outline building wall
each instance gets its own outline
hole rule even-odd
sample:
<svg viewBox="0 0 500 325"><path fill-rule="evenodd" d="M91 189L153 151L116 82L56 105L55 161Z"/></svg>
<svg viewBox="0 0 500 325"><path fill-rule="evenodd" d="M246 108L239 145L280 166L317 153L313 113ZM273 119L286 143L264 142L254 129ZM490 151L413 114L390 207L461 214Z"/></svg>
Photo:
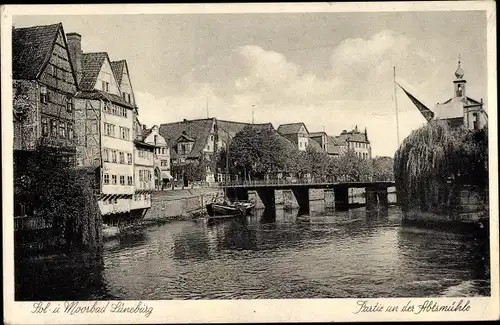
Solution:
<svg viewBox="0 0 500 325"><path fill-rule="evenodd" d="M113 74L110 64L108 60L104 60L104 62L99 73L98 77L94 86L94 89L102 90L103 91L120 96L122 96L120 92L119 88ZM102 84L103 81L108 83L109 85L108 89L103 89Z"/></svg>
<svg viewBox="0 0 500 325"><path fill-rule="evenodd" d="M371 157L371 147L370 143L349 141L348 144L349 149L353 150L358 156L364 159L370 159Z"/></svg>
<svg viewBox="0 0 500 325"><path fill-rule="evenodd" d="M103 158L103 193L108 194L130 194L134 193L134 166L133 121L133 115L130 109L128 109L127 117L106 113L103 108L101 112L101 147ZM128 138L122 139L121 137L120 126L129 130ZM114 134L108 135L106 132L107 125L114 125ZM125 176L125 185L120 184L120 176ZM117 182L113 185L113 175L117 176ZM106 175L109 175L109 184L106 184ZM120 159L120 153L123 153L123 163ZM132 184L129 186L129 177L132 177ZM114 162L114 156L113 152L115 152L116 158L116 162Z"/></svg>
<svg viewBox="0 0 500 325"><path fill-rule="evenodd" d="M131 95L130 96L130 103L135 106L135 100L134 95L132 89L131 82L127 71L127 67L125 65L122 78L120 86L120 89L122 93L122 97L127 101L128 101L128 96L123 96L123 93Z"/></svg>
<svg viewBox="0 0 500 325"><path fill-rule="evenodd" d="M38 81L14 80L12 85L16 89L23 89L23 98L15 98L13 104L17 107L22 106L26 107L26 113L21 121L14 121L14 149L35 150L38 139L43 138L43 143L48 145L69 147L74 145L74 116L72 104L73 97L76 92L76 87L69 59L69 55L61 31L59 31L53 51L45 68L40 75ZM46 95L42 97L42 90Z"/></svg>
<svg viewBox="0 0 500 325"><path fill-rule="evenodd" d="M153 148L149 149L143 148L139 146L135 146L134 150L135 158L134 170L135 182L135 190L151 190L155 188L154 179L154 155Z"/></svg>
<svg viewBox="0 0 500 325"><path fill-rule="evenodd" d="M25 113L21 119L21 120L14 119L14 150L34 150L36 146L36 142L39 137L40 132L39 127L40 127L39 110L38 106L39 102L39 86L36 81L20 80L13 80L13 92L19 91L19 97L16 96L13 101L14 108L18 107L23 108Z"/></svg>
<svg viewBox="0 0 500 325"><path fill-rule="evenodd" d="M100 138L101 140L99 125L100 125L101 105L100 101L75 98L74 103L75 127L76 158L78 166L100 166L101 162L101 153Z"/></svg>

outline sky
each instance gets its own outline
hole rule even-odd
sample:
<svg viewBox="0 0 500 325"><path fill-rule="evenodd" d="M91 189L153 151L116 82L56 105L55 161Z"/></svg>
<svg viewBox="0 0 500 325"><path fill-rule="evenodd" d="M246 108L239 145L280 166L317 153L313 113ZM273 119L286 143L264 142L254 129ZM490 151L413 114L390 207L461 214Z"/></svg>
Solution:
<svg viewBox="0 0 500 325"><path fill-rule="evenodd" d="M13 26L22 27L62 22L65 33L76 32L82 35L83 52L108 52L111 60L127 59L141 123L151 125L190 119L211 117L251 123L253 114L255 123L272 122L275 128L284 123L304 122L309 132L324 131L331 135L338 135L342 130L367 129L373 156L393 156L398 146L393 67L396 67L396 77L432 110L436 103L445 101L453 96L453 82L459 54L467 83L467 95L477 100L483 99L487 105L487 40L486 36L487 20L485 11L409 11L403 12L369 12L194 14L51 16L13 16ZM402 91L396 89L400 142L413 130L424 124L425 120Z"/></svg>

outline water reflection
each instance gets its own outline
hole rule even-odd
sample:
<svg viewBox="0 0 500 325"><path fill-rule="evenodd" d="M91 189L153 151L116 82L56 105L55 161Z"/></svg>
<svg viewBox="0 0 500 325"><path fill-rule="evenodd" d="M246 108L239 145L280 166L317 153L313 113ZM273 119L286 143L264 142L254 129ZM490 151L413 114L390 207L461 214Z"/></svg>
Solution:
<svg viewBox="0 0 500 325"><path fill-rule="evenodd" d="M246 217L215 220L175 221L126 234L107 244L99 261L71 258L64 258L24 264L16 270L16 298L23 299L237 299L395 297L482 295L489 294L489 271L483 258L487 250L481 242L473 238L455 234L401 227L401 212L396 208L368 212L361 208L347 211L336 211L321 203L312 203L309 212L279 209L274 211L258 210ZM36 289L32 289L33 283L37 283Z"/></svg>

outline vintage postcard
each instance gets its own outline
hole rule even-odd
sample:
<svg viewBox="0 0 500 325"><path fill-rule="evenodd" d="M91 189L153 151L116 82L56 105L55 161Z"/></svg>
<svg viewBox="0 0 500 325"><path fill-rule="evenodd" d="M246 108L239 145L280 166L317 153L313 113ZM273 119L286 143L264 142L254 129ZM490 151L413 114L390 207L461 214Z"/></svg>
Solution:
<svg viewBox="0 0 500 325"><path fill-rule="evenodd" d="M436 2L208 4L2 6L1 51L2 105L4 320L7 324L167 323L494 320L499 318L498 239L496 10L493 1Z"/></svg>

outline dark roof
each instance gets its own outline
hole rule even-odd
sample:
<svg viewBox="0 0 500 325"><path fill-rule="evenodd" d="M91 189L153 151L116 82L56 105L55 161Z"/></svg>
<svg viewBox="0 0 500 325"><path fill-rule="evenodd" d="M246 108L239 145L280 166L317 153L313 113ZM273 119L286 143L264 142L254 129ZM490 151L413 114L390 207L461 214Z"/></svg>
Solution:
<svg viewBox="0 0 500 325"><path fill-rule="evenodd" d="M186 134L183 133L177 140L177 142L181 142L181 138L183 140L185 140L189 142L195 142L195 140L191 137Z"/></svg>
<svg viewBox="0 0 500 325"><path fill-rule="evenodd" d="M324 132L312 132L314 133L309 133L309 137L319 137L324 135L326 136L328 135Z"/></svg>
<svg viewBox="0 0 500 325"><path fill-rule="evenodd" d="M331 136L328 136L327 139L327 153L332 155L333 154L339 154L340 150L340 146L347 146L347 144L346 142Z"/></svg>
<svg viewBox="0 0 500 325"><path fill-rule="evenodd" d="M37 79L39 75L45 67L51 56L58 33L63 24L59 23L57 24L13 29L12 38L12 59L13 79L19 79L32 80Z"/></svg>
<svg viewBox="0 0 500 325"><path fill-rule="evenodd" d="M466 97L465 103L463 104L468 105L474 105L481 104L480 102L473 99L469 97ZM451 98L446 101L441 104L444 104L449 103L454 98Z"/></svg>
<svg viewBox="0 0 500 325"><path fill-rule="evenodd" d="M218 133L219 139L225 139L222 141L226 141L228 133L230 137L233 137L245 127L249 126L260 129L269 129L274 130L274 129L271 123L251 124L250 123L238 122L223 120L218 120L217 118L216 122Z"/></svg>
<svg viewBox="0 0 500 325"><path fill-rule="evenodd" d="M142 141L136 140L133 141L135 145L151 148L155 148L156 146L152 144L147 143Z"/></svg>
<svg viewBox="0 0 500 325"><path fill-rule="evenodd" d="M332 136L328 136L327 140L329 145L331 144L335 146L347 146L347 142L345 138L345 137L338 136L336 137Z"/></svg>
<svg viewBox="0 0 500 325"><path fill-rule="evenodd" d="M319 151L323 151L323 150L319 142L313 139L309 139L308 141L309 145L310 145Z"/></svg>
<svg viewBox="0 0 500 325"><path fill-rule="evenodd" d="M279 126L277 131L282 134L286 135L287 134L297 134L303 125L306 130L307 133L308 131L303 122L299 122L295 123L283 124Z"/></svg>
<svg viewBox="0 0 500 325"><path fill-rule="evenodd" d="M340 141L351 142L360 142L369 143L369 142L365 133L359 132L354 130L349 132L344 133L339 136L335 138Z"/></svg>
<svg viewBox="0 0 500 325"><path fill-rule="evenodd" d="M106 52L99 52L97 53L83 53L82 58L82 77L80 87L83 90L93 90L97 80L98 75L104 62L107 58L109 60L108 56Z"/></svg>
<svg viewBox="0 0 500 325"><path fill-rule="evenodd" d="M119 61L115 61L111 62L111 68L117 82L120 87L121 85L123 74L123 70L125 66L125 60L121 60Z"/></svg>
<svg viewBox="0 0 500 325"><path fill-rule="evenodd" d="M171 153L172 157L176 157L175 151L176 147L176 141L183 133L183 132L194 140L194 144L192 149L187 158L196 158L200 157L201 153L205 146L213 124L214 124L214 119L209 119L187 120L183 121L163 124L159 125L159 132L170 144L172 148Z"/></svg>
<svg viewBox="0 0 500 325"><path fill-rule="evenodd" d="M133 105L127 102L120 96L113 94L108 93L98 90L93 90L91 91L79 91L75 96L76 98L89 99L103 100L107 100L119 105L129 108L133 109L134 107Z"/></svg>

